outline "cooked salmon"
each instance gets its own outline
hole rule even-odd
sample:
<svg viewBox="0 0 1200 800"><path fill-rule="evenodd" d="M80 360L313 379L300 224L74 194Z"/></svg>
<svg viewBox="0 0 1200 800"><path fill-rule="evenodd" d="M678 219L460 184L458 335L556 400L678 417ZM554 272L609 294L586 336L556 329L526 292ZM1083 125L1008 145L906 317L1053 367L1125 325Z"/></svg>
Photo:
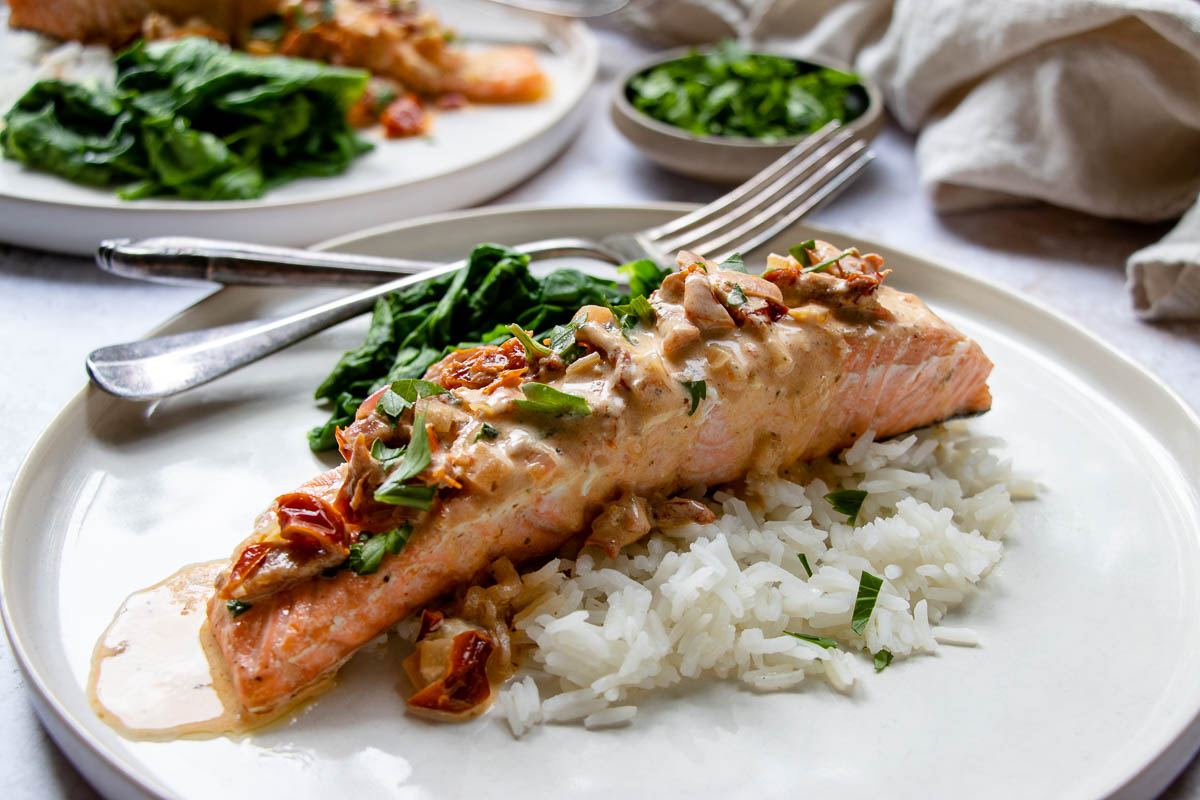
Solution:
<svg viewBox="0 0 1200 800"><path fill-rule="evenodd" d="M515 338L504 344L457 351L430 368L421 387L383 389L371 397L339 437L346 463L298 491L283 496L260 518L254 534L239 546L210 603L209 620L240 700L249 711L269 710L336 670L362 645L434 600L474 580L501 556L519 564L554 552L577 534L613 551L688 505L675 495L685 489L731 482L846 448L869 428L882 438L946 419L988 411L990 362L977 345L932 313L918 298L883 285L883 259L817 242L798 256L772 256L762 277L731 270L687 252L647 304L618 309L585 307L546 344ZM402 550L385 552L373 574L339 568L356 536L410 531Z"/></svg>
<svg viewBox="0 0 1200 800"><path fill-rule="evenodd" d="M144 20L153 13L181 23L195 18L220 31L237 31L252 21L275 11L279 0L8 0L10 8L10 27L29 29L62 39L108 45L115 48L128 43L142 32Z"/></svg>

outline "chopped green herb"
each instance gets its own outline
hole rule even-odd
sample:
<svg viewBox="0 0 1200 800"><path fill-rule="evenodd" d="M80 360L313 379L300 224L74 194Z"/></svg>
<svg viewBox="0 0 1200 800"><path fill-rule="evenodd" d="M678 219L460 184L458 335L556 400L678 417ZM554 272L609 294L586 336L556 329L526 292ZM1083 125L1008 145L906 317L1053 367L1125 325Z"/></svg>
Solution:
<svg viewBox="0 0 1200 800"><path fill-rule="evenodd" d="M738 43L727 40L706 53L694 53L655 66L633 77L624 90L631 105L656 119L695 134L753 138L769 142L814 132L834 118L845 122L857 118L868 108L869 98L855 75L792 58L751 53Z"/></svg>
<svg viewBox="0 0 1200 800"><path fill-rule="evenodd" d="M407 524L387 532L380 534L361 534L357 543L351 545L347 564L352 571L359 575L368 575L377 571L385 553L398 554L407 543L412 531L411 526Z"/></svg>
<svg viewBox="0 0 1200 800"><path fill-rule="evenodd" d="M868 493L862 490L846 489L831 492L825 495L824 499L832 505L834 511L847 515L847 524L855 525L862 505Z"/></svg>
<svg viewBox="0 0 1200 800"><path fill-rule="evenodd" d="M375 492L374 499L379 502L403 505L413 505L402 501L411 498L411 493L402 490L405 483L423 471L432 462L428 435L425 425L425 413L419 413L414 420L411 439L405 450L402 458Z"/></svg>
<svg viewBox="0 0 1200 800"><path fill-rule="evenodd" d="M481 427L474 440L487 439L492 440L498 437L499 432L496 428L485 422L481 426Z"/></svg>
<svg viewBox="0 0 1200 800"><path fill-rule="evenodd" d="M267 41L275 43L282 39L286 29L285 19L279 13L272 13L256 20L251 25L249 35L250 39Z"/></svg>
<svg viewBox="0 0 1200 800"><path fill-rule="evenodd" d="M389 388L382 394L377 402L377 409L394 421L398 418L420 398L449 393L446 389L429 381L414 379L395 380Z"/></svg>
<svg viewBox="0 0 1200 800"><path fill-rule="evenodd" d="M747 300L746 296L740 285L735 285L732 290L727 293L727 301L729 306L736 307L744 304Z"/></svg>
<svg viewBox="0 0 1200 800"><path fill-rule="evenodd" d="M814 239L809 239L798 245L793 246L788 249L789 254L793 256L803 267L809 267L812 263L809 251L815 248L816 244Z"/></svg>
<svg viewBox="0 0 1200 800"><path fill-rule="evenodd" d="M394 448L388 447L381 439L377 439L372 442L370 450L372 458L382 463L385 469L390 468L397 460L403 456L405 452L405 448Z"/></svg>
<svg viewBox="0 0 1200 800"><path fill-rule="evenodd" d="M880 672L888 666L889 666L893 659L893 655L888 649L882 649L874 654L874 667L876 672Z"/></svg>
<svg viewBox="0 0 1200 800"><path fill-rule="evenodd" d="M647 297L660 286L664 278L671 273L671 270L660 268L657 263L649 259L641 259L618 267L618 273L627 276L630 289L630 295L634 297L639 296Z"/></svg>
<svg viewBox="0 0 1200 800"><path fill-rule="evenodd" d="M377 490L375 497L377 501L405 507L409 507L424 511L428 511L432 506L438 487L419 484L400 484L388 489L386 497L381 497Z"/></svg>
<svg viewBox="0 0 1200 800"><path fill-rule="evenodd" d="M854 607L851 626L854 632L861 635L873 612L882 583L881 579L863 570Z"/></svg>
<svg viewBox="0 0 1200 800"><path fill-rule="evenodd" d="M227 609L233 618L236 618L248 610L252 608L252 605L236 599L232 599L226 602Z"/></svg>
<svg viewBox="0 0 1200 800"><path fill-rule="evenodd" d="M838 647L838 642L832 638L812 636L811 635L796 633L788 631L783 632L788 635L804 641L810 642L818 645L825 649L834 649Z"/></svg>
<svg viewBox="0 0 1200 800"><path fill-rule="evenodd" d="M813 575L813 571L805 554L803 553L796 553L805 570L807 574L810 579Z"/></svg>
<svg viewBox="0 0 1200 800"><path fill-rule="evenodd" d="M562 392L547 385L535 382L529 382L522 385L522 391L528 400L514 400L514 404L523 410L564 416L586 416L592 413L584 397Z"/></svg>
<svg viewBox="0 0 1200 800"><path fill-rule="evenodd" d="M687 415L692 416L698 408L700 401L706 398L707 392L707 384L703 379L698 381L685 381L681 383L690 396L691 404Z"/></svg>
<svg viewBox="0 0 1200 800"><path fill-rule="evenodd" d="M743 259L740 253L735 253L718 265L720 269L729 270L745 273L747 272Z"/></svg>
<svg viewBox="0 0 1200 800"><path fill-rule="evenodd" d="M565 325L558 325L551 330L549 337L551 351L560 357L565 364L571 364L585 353L584 349L576 343L576 334L581 324L573 320Z"/></svg>
<svg viewBox="0 0 1200 800"><path fill-rule="evenodd" d="M636 326L639 322L648 326L653 325L656 319L656 314L646 297L639 295L633 297L629 303L611 307L613 312L623 330L629 330Z"/></svg>
<svg viewBox="0 0 1200 800"><path fill-rule="evenodd" d="M519 340L526 352L526 356L530 361L540 356L547 356L551 354L551 349L532 339L527 332L515 323L508 326L508 328L515 338Z"/></svg>
<svg viewBox="0 0 1200 800"><path fill-rule="evenodd" d="M835 257L804 268L801 272L808 273L823 272L830 266L838 262L845 257L853 254L853 251L847 250Z"/></svg>

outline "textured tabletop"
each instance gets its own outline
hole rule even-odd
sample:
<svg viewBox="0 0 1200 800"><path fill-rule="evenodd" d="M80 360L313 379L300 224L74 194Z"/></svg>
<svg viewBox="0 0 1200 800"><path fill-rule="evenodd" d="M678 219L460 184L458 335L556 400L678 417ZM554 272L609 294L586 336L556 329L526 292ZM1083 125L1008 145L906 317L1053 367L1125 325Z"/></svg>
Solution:
<svg viewBox="0 0 1200 800"><path fill-rule="evenodd" d="M1200 323L1148 325L1134 318L1124 286L1124 259L1134 250L1159 238L1169 226L1145 226L1099 219L1047 207L1020 207L941 217L934 213L919 186L910 137L890 125L874 144L878 158L865 175L834 203L812 216L814 222L911 251L1019 291L1064 314L1159 376L1194 408L1200 408ZM0 401L6 434L0 456L0 485L5 494L33 440L84 381L83 356L100 345L129 340L211 292L213 287L174 287L134 283L102 274L87 261L0 245L0 379L4 388ZM571 147L535 177L493 201L499 203L618 204L664 200L706 201L720 194L721 188L673 176L651 165L617 134L606 116L610 77L642 57L642 51L615 34L602 33L601 81L592 90L589 118ZM58 751L36 720L10 650L0 643L0 798L89 798L97 796ZM1200 798L1200 768L1194 763L1163 796L1170 798Z"/></svg>

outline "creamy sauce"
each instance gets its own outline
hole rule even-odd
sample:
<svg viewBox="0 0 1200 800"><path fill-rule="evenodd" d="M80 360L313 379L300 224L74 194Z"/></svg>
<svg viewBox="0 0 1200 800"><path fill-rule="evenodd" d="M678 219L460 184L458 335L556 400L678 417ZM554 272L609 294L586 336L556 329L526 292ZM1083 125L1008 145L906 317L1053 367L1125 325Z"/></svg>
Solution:
<svg viewBox="0 0 1200 800"><path fill-rule="evenodd" d="M280 718L330 685L329 681L269 714L257 715L246 713L239 705L207 621L207 607L217 575L229 564L223 560L187 566L156 585L134 593L125 601L95 647L88 684L88 698L99 717L125 737L135 739L168 739L188 735L217 735L246 732Z"/></svg>

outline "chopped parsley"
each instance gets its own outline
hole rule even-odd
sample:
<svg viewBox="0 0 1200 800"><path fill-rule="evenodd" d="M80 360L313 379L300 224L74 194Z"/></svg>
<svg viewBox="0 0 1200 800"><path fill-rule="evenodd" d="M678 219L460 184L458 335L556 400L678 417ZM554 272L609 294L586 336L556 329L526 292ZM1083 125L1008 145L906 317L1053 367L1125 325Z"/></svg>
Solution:
<svg viewBox="0 0 1200 800"><path fill-rule="evenodd" d="M475 441L482 439L492 440L497 438L499 434L499 430L484 421L474 440Z"/></svg>
<svg viewBox="0 0 1200 800"><path fill-rule="evenodd" d="M690 408L688 412L688 416L692 416L696 411L699 406L701 400L705 399L707 394L707 384L703 379L698 381L684 381L680 383L688 393L691 401Z"/></svg>
<svg viewBox="0 0 1200 800"><path fill-rule="evenodd" d="M733 253L730 257L723 261L717 266L721 269L747 273L743 258L740 253Z"/></svg>
<svg viewBox="0 0 1200 800"><path fill-rule="evenodd" d="M236 618L247 611L252 608L252 605L236 599L232 599L226 602L226 607L232 618Z"/></svg>
<svg viewBox="0 0 1200 800"><path fill-rule="evenodd" d="M382 463L384 469L389 469L397 460L403 456L406 448L394 448L388 447L381 439L377 439L371 444L370 453L372 458Z"/></svg>
<svg viewBox="0 0 1200 800"><path fill-rule="evenodd" d="M402 506L409 507L424 511L430 510L438 487L434 486L418 484L400 484L388 489L385 497L381 497L378 490L375 495L376 501Z"/></svg>
<svg viewBox="0 0 1200 800"><path fill-rule="evenodd" d="M584 397L562 392L547 385L535 382L528 382L521 387L527 399L523 400L514 400L514 404L523 410L562 416L586 416L592 413Z"/></svg>
<svg viewBox="0 0 1200 800"><path fill-rule="evenodd" d="M543 357L551 354L551 349L532 339L527 332L515 323L508 326L509 331L519 340L525 350L527 359L532 360L538 357Z"/></svg>
<svg viewBox="0 0 1200 800"><path fill-rule="evenodd" d="M831 504L836 512L847 515L847 524L855 525L862 505L868 494L865 490L847 489L831 492L825 495L824 499Z"/></svg>
<svg viewBox="0 0 1200 800"><path fill-rule="evenodd" d="M820 637L804 634L796 633L788 631L783 632L788 635L804 641L816 644L825 649L836 649L838 646L838 642L832 638L824 637Z"/></svg>
<svg viewBox="0 0 1200 800"><path fill-rule="evenodd" d="M807 574L810 579L813 575L813 571L805 554L803 553L796 553Z"/></svg>
<svg viewBox="0 0 1200 800"><path fill-rule="evenodd" d="M816 244L814 239L810 239L791 247L787 251L804 267L809 267L812 263L811 258L808 251L814 249Z"/></svg>
<svg viewBox="0 0 1200 800"><path fill-rule="evenodd" d="M881 579L863 570L860 578L860 582L854 606L851 626L854 632L861 635L873 612L882 583Z"/></svg>
<svg viewBox="0 0 1200 800"><path fill-rule="evenodd" d="M880 672L888 666L889 666L893 659L893 655L888 649L882 649L874 654L874 667L876 672Z"/></svg>
<svg viewBox="0 0 1200 800"><path fill-rule="evenodd" d="M352 571L359 575L368 575L377 571L385 553L398 554L408 541L412 531L411 526L407 524L382 534L361 533L358 542L351 545L347 564Z"/></svg>

